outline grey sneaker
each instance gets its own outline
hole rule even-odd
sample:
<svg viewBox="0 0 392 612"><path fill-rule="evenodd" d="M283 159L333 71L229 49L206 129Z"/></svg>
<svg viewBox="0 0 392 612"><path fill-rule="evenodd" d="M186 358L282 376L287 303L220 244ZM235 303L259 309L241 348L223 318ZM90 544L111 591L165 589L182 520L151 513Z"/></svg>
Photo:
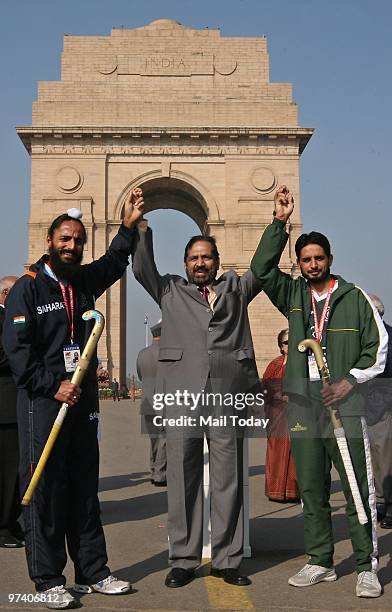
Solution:
<svg viewBox="0 0 392 612"><path fill-rule="evenodd" d="M55 586L39 594L43 597L39 600L44 602L47 608L52 609L63 609L72 608L75 606L76 602L73 596L62 586Z"/></svg>
<svg viewBox="0 0 392 612"><path fill-rule="evenodd" d="M132 587L130 583L126 581L123 581L112 575L109 575L108 577L99 582L95 584L89 585L83 585L75 583L73 590L76 592L85 594L95 592L108 595L113 595L124 594L130 591Z"/></svg>
<svg viewBox="0 0 392 612"><path fill-rule="evenodd" d="M382 593L382 588L378 579L376 572L372 571L364 571L358 574L356 589L356 595L359 597L375 598L380 596Z"/></svg>
<svg viewBox="0 0 392 612"><path fill-rule="evenodd" d="M334 568L328 568L317 565L306 564L298 573L288 579L289 584L296 587L304 587L311 586L320 582L329 582L337 580L337 576L335 572Z"/></svg>

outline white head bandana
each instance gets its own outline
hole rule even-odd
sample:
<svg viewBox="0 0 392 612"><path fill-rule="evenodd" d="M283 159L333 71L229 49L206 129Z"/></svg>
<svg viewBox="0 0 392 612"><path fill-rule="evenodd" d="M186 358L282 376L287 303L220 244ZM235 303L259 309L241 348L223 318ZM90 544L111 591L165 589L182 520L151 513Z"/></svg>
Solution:
<svg viewBox="0 0 392 612"><path fill-rule="evenodd" d="M83 216L83 214L81 210L77 208L71 208L67 210L67 212L68 216L72 218L77 220L81 220Z"/></svg>

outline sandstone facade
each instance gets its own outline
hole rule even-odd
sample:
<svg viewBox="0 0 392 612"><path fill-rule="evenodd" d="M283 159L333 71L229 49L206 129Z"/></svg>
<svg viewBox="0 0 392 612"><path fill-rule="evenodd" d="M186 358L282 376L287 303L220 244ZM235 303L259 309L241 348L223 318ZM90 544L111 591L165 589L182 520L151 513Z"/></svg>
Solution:
<svg viewBox="0 0 392 612"><path fill-rule="evenodd" d="M37 259L45 249L46 230L54 216L73 206L82 208L88 235L85 262L103 253L120 223L125 195L135 186L144 187L147 210L171 208L185 212L196 221L201 230L213 234L217 238L223 270L234 267L239 273L246 269L262 231L271 219L273 195L277 184L287 183L294 193L296 208L290 227L290 239L282 266L289 273L293 273L295 261L293 245L301 229L299 179L299 157L312 134L312 129L298 127L298 106L293 102L291 84L269 82L269 60L266 38L223 37L218 30L194 30L171 20L158 20L142 28L113 30L110 36L65 36L60 82L39 82L37 99L33 104L32 126L16 128L32 159L31 203L28 264ZM107 325L98 350L104 364L118 378L125 376L125 282L124 278L101 298L96 306L106 315ZM250 307L251 321L260 373L277 352L276 335L286 322L261 294Z"/></svg>

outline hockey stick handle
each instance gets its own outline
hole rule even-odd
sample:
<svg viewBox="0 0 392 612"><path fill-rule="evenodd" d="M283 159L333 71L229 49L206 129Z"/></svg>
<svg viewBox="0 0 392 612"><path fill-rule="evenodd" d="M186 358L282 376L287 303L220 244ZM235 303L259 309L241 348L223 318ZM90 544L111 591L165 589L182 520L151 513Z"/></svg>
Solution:
<svg viewBox="0 0 392 612"><path fill-rule="evenodd" d="M329 369L324 357L322 349L319 343L313 339L304 339L299 343L298 348L299 352L304 352L308 349L312 351L315 356L317 365L323 385L330 384L331 381ZM332 407L328 407L332 424L334 429L341 428L342 424L341 420L339 416L338 410Z"/></svg>

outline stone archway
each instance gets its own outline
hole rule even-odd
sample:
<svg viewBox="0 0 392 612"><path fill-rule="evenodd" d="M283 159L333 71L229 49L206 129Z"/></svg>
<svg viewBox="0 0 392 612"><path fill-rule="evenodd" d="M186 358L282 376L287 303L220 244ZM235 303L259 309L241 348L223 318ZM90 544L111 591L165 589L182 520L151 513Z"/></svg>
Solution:
<svg viewBox="0 0 392 612"><path fill-rule="evenodd" d="M295 260L293 243L301 229L299 175L299 158L314 130L298 126L298 107L293 101L290 83L270 83L267 43L265 37L253 38L222 37L219 30L196 30L164 18L141 28L113 30L110 36L65 36L61 78L59 82L41 82L33 109L32 125L16 129L32 159L32 177L28 264L37 259L45 248L46 230L54 216L73 206L81 207L88 234L85 261L97 258L104 252L120 223L124 197L133 186L144 185L149 208L174 208L188 214L204 232L213 234L217 240L223 269L234 268L240 273L246 270L260 236L271 219L273 194L277 184L288 184L294 193L296 208L290 228L290 240L282 260L282 267L291 274ZM100 343L100 355L113 374L122 380L125 372L125 285L123 280L114 286L96 304L106 314L107 326ZM256 353L261 374L266 362L276 355L276 334L285 321L260 295L249 308Z"/></svg>
<svg viewBox="0 0 392 612"><path fill-rule="evenodd" d="M188 182L181 179L169 177L158 177L138 182L137 186L140 186L143 190L145 201L145 213L147 214L155 210L164 209L169 209L176 210L185 214L191 218L197 225L202 233L208 233L208 228L209 208L207 203L202 194ZM127 192L137 185L132 185Z"/></svg>

